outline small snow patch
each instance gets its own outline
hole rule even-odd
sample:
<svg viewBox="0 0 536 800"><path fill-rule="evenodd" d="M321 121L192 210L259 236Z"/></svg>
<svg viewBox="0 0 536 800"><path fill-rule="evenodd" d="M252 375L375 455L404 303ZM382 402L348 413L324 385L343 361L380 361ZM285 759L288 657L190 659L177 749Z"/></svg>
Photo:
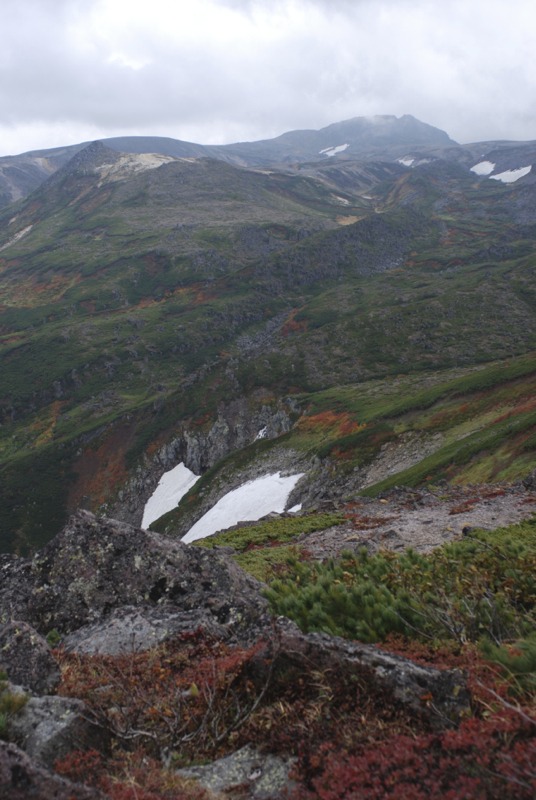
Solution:
<svg viewBox="0 0 536 800"><path fill-rule="evenodd" d="M210 535L216 532L230 527L242 521L255 521L272 512L279 513L283 512L290 493L304 473L284 477L278 472L252 480L229 492L223 497L200 519L193 526L183 538L183 542L188 543Z"/></svg>
<svg viewBox="0 0 536 800"><path fill-rule="evenodd" d="M488 161L481 161L469 169L476 174L482 176L486 176L491 174L495 168L495 163Z"/></svg>
<svg viewBox="0 0 536 800"><path fill-rule="evenodd" d="M413 158L406 157L398 159L398 163L402 164L403 166L410 167L414 164L415 159Z"/></svg>
<svg viewBox="0 0 536 800"><path fill-rule="evenodd" d="M198 480L200 476L195 475L182 462L162 476L155 490L145 506L141 527L146 528L153 522L169 511L173 510L178 504L180 500Z"/></svg>
<svg viewBox="0 0 536 800"><path fill-rule="evenodd" d="M255 438L255 441L266 438L268 433L268 430L266 426L265 426L258 432Z"/></svg>
<svg viewBox="0 0 536 800"><path fill-rule="evenodd" d="M0 251L4 250L18 241L28 233L32 229L33 225L29 225L14 235L7 243L0 247Z"/></svg>
<svg viewBox="0 0 536 800"><path fill-rule="evenodd" d="M341 145L327 148L318 152L322 155L326 155L328 157L333 157L338 153L342 152L348 148L349 144L348 143Z"/></svg>
<svg viewBox="0 0 536 800"><path fill-rule="evenodd" d="M512 183L518 180L531 172L532 166L523 167L518 169L505 171L496 175L490 175L490 179L498 180L504 183Z"/></svg>
<svg viewBox="0 0 536 800"><path fill-rule="evenodd" d="M296 513L302 510L302 506L301 502L300 504L297 504L288 509L288 512L291 513Z"/></svg>

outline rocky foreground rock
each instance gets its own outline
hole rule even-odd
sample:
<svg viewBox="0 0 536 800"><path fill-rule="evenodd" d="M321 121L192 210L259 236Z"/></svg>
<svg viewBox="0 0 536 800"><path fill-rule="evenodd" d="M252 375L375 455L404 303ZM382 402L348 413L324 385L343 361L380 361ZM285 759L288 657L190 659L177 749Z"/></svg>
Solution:
<svg viewBox="0 0 536 800"><path fill-rule="evenodd" d="M88 747L105 750L108 744L106 732L95 730L81 702L53 696L58 679L58 669L45 637L61 639L64 647L74 652L116 655L146 650L172 636L202 630L231 644L250 644L261 640L267 643L258 660L258 673L277 667L297 669L315 664L318 668L362 674L412 713L426 717L434 729L452 726L467 711L469 700L462 673L422 667L377 648L321 634L304 634L287 619L272 620L260 584L241 570L227 551L196 548L158 534L82 511L73 516L62 532L30 560L7 556L0 563L0 667L12 682L0 684L0 692L27 692L27 703L8 721L7 736L26 751L26 756L11 745L3 745L0 755L1 796L16 798L26 796L46 800L50 797L96 798L97 794L76 789L65 795L65 786L49 773L40 785L49 789L34 793L44 769L72 749ZM28 787L28 795L21 794L23 784Z"/></svg>
<svg viewBox="0 0 536 800"><path fill-rule="evenodd" d="M258 582L246 574L228 557L185 545L179 541L114 520L97 518L87 511L80 511L70 519L62 532L50 542L30 561L12 559L3 565L0 592L0 613L4 619L25 620L44 636L54 629L63 636L100 623L109 624L115 610L136 607L139 620L146 619L148 628L164 625L167 617L171 629L180 623L194 627L204 626L242 641L258 634L267 618L267 604L260 594ZM115 648L116 628L110 637ZM107 644L103 641L99 651L106 652ZM142 640L135 643L138 648L146 646Z"/></svg>

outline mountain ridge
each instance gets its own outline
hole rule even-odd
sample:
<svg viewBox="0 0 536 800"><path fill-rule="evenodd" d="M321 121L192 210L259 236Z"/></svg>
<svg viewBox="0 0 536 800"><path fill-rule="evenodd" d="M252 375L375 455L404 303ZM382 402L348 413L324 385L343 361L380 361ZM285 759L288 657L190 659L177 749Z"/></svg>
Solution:
<svg viewBox="0 0 536 800"><path fill-rule="evenodd" d="M358 146L360 138L370 142L376 136L367 136L371 128L377 133L378 125L365 118L358 117L341 123L335 123L317 131L312 130L287 132L274 139L224 145L204 145L163 137L114 137L101 140L106 146L121 152L156 152L176 157L211 157L246 166L275 164L294 160L305 161L320 155L323 147L337 146L337 142L331 142L330 137L353 132L353 138ZM48 150L35 150L19 155L0 157L0 206L19 199L37 187L49 175L91 143L87 142ZM453 144L446 134L407 115L399 120L393 116L380 118L389 129L399 129L407 133L407 129L415 132L406 143L415 145L436 143ZM294 147L292 159L288 153L288 138L298 143L304 139L313 141L303 152L303 146ZM354 155L363 155L363 148L358 149ZM395 138L398 134L393 130L392 134Z"/></svg>
<svg viewBox="0 0 536 800"><path fill-rule="evenodd" d="M152 451L199 430L215 448L213 457L202 456L203 470L253 443L255 420L271 417L267 409L332 389L361 393L360 384L405 372L415 381L422 370L464 369L530 353L536 346L532 282L534 243L533 183L530 173L509 185L470 171L475 159L440 158L435 149L414 159L385 151L386 160L355 160L337 155L291 169L244 167L222 160L121 153L100 142L81 149L27 197L0 211L1 348L4 380L0 401L4 547L25 550L49 536L66 513L82 503L94 511L111 507L120 515L119 498L137 468L152 481L163 464L152 464ZM33 487L38 496L30 509L24 506L24 474L33 462L48 465ZM508 474L520 478L531 464L517 438ZM239 400L250 410L235 421L248 435L220 434L234 416L227 411ZM328 441L338 438L335 427L313 446L329 453ZM381 432L366 456L375 459L386 440ZM301 399L294 406L293 424L309 412ZM188 450L184 439L170 451L177 460ZM528 151L518 146L514 157L525 159ZM512 390L495 378L497 392ZM125 444L118 445L119 430L125 432ZM528 432L530 415L521 417Z"/></svg>

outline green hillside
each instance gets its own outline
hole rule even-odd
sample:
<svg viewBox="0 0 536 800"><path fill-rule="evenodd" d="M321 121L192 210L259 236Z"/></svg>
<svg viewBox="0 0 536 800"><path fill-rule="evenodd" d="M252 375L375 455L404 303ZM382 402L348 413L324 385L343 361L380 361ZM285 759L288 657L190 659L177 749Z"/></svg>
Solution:
<svg viewBox="0 0 536 800"><path fill-rule="evenodd" d="M99 145L90 145L26 199L0 211L0 353L2 360L0 399L0 550L26 550L46 541L79 501L96 510L113 501L134 469L186 424L208 429L223 404L245 397L253 408L292 396L295 424L284 445L334 463L338 472L371 462L384 443L401 441L402 434L441 435L441 448L395 479L413 485L425 480L515 480L534 467L534 354L536 344L534 228L518 222L520 203L531 204L531 195L495 182L478 180L461 167L438 160L413 171L367 167L367 192L350 167L332 172L247 170L207 159L162 160L152 167ZM365 489L372 493L392 483L391 477ZM249 464L250 451L234 456Z"/></svg>

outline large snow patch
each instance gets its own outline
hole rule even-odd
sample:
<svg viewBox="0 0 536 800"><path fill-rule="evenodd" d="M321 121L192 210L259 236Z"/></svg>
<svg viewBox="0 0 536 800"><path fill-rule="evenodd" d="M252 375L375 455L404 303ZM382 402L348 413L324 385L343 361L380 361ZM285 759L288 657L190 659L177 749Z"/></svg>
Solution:
<svg viewBox="0 0 536 800"><path fill-rule="evenodd" d="M304 473L283 477L278 473L263 476L248 482L226 494L202 517L193 526L181 541L188 543L210 535L216 532L230 527L241 521L255 521L272 512L280 513L284 510L289 496L298 481Z"/></svg>
<svg viewBox="0 0 536 800"><path fill-rule="evenodd" d="M495 163L488 161L483 161L474 165L469 170L480 176L486 176L491 174L495 168Z"/></svg>
<svg viewBox="0 0 536 800"><path fill-rule="evenodd" d="M518 180L531 172L532 165L523 167L513 170L508 170L498 174L489 176L491 179L498 180L504 183L512 183Z"/></svg>
<svg viewBox="0 0 536 800"><path fill-rule="evenodd" d="M196 475L181 462L171 470L165 473L161 478L153 494L149 499L145 507L142 522L142 528L147 528L151 523L176 507L181 499L197 481L201 477Z"/></svg>

